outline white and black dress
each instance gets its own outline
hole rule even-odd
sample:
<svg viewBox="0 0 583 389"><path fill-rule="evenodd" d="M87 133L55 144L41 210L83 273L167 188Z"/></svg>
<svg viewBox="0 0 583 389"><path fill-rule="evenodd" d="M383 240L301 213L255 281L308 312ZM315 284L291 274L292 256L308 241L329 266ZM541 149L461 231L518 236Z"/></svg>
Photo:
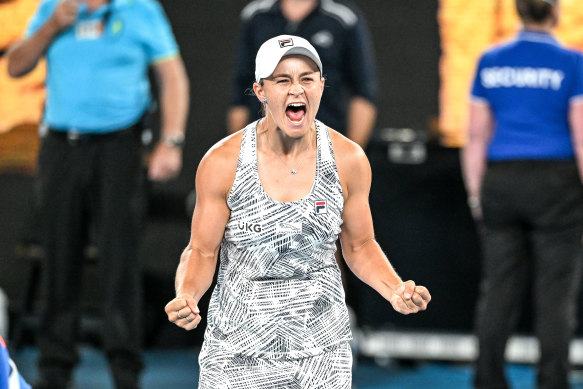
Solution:
<svg viewBox="0 0 583 389"><path fill-rule="evenodd" d="M329 133L325 125L316 120L317 144L317 159L315 179L309 194L299 201L279 202L272 199L263 189L258 173L256 139L257 122L250 124L244 131L235 179L227 201L231 212L220 249L220 265L217 284L212 294L208 315L208 324L199 360L201 370L199 384L200 389L322 388L349 389L351 385L352 356L348 342L351 338L348 315L340 272L335 259L336 242L342 222L343 196Z"/></svg>

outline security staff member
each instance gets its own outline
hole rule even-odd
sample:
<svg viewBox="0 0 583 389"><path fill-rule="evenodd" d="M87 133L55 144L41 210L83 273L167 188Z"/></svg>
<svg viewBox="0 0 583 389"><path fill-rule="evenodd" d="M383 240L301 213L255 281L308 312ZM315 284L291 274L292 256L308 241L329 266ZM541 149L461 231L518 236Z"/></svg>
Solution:
<svg viewBox="0 0 583 389"><path fill-rule="evenodd" d="M577 301L582 262L581 239L583 230L583 56L579 53L562 47L550 33L558 20L557 0L515 0L524 28L514 41L489 50L481 57L476 73L470 110L469 141L462 154L463 171L471 209L477 219L483 218L482 243L484 262L476 328L479 344L475 381L476 388L508 388L504 372L504 355L506 343L515 328L529 284L533 289L535 333L540 343L541 356L538 366L538 389L568 389L569 344L575 327Z"/></svg>

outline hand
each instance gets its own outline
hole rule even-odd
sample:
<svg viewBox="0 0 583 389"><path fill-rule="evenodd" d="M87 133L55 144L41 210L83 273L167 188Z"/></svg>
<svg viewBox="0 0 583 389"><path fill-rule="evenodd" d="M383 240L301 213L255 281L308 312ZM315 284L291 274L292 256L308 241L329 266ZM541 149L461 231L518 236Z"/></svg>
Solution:
<svg viewBox="0 0 583 389"><path fill-rule="evenodd" d="M197 327L201 320L200 312L196 303L192 297L185 295L180 295L169 302L165 307L165 311L167 314L169 321L184 329L189 331Z"/></svg>
<svg viewBox="0 0 583 389"><path fill-rule="evenodd" d="M78 13L79 7L78 1L74 0L66 0L58 3L49 21L55 26L58 31L62 30L72 25L76 21Z"/></svg>
<svg viewBox="0 0 583 389"><path fill-rule="evenodd" d="M407 315L411 313L416 313L420 311L426 310L427 306L431 299L431 295L425 286L417 286L414 281L408 280L410 281L403 282L396 288L389 300L395 311Z"/></svg>
<svg viewBox="0 0 583 389"><path fill-rule="evenodd" d="M155 181L166 181L174 177L179 173L182 166L182 152L180 148L170 146L164 143L159 143L152 154L149 165L148 174L148 179Z"/></svg>

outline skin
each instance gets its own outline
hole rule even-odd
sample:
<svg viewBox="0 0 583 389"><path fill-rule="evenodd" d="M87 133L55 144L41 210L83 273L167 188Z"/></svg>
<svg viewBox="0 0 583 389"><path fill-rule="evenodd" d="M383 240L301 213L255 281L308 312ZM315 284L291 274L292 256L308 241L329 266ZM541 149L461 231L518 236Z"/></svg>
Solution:
<svg viewBox="0 0 583 389"><path fill-rule="evenodd" d="M257 145L260 180L265 192L276 201L290 201L302 199L309 192L314 180L316 167L316 142L314 122L324 87L324 80L311 60L303 56L289 56L282 59L270 77L254 85L255 94L260 101L267 100L265 106L266 116L257 127ZM181 256L175 279L176 295L165 307L168 320L187 330L195 329L201 320L198 302L211 285L217 262L219 248L230 213L227 203L227 198L235 177L242 135L240 131L222 140L209 150L199 165L196 177L196 206L193 214L191 239ZM409 314L425 310L431 298L428 289L411 281L402 282L375 239L368 198L371 181L371 167L362 149L357 144L329 128L345 202L340 238L344 258L350 269L362 280L379 292L398 313ZM289 103L305 103L305 115L298 121L291 120L285 112ZM303 161L296 175L284 174L288 167L295 167Z"/></svg>
<svg viewBox="0 0 583 389"><path fill-rule="evenodd" d="M461 152L461 164L464 181L468 197L472 199L471 213L475 219L481 219L482 213L480 205L480 196L482 183L487 167L487 150L494 128L495 119L492 110L486 101L472 101L470 105L468 130L469 138L468 142ZM583 99L575 99L569 104L568 115L580 179L583 183ZM524 21L524 29L538 32L550 33L553 27L557 24L559 16L559 7L553 6L552 11L548 18L540 23L535 23Z"/></svg>
<svg viewBox="0 0 583 389"><path fill-rule="evenodd" d="M58 3L52 15L42 27L34 34L28 38L17 42L9 48L6 55L8 72L11 77L21 77L27 74L35 68L38 62L44 55L54 40L65 30L76 22L80 5L83 1L91 12L106 4L108 0L66 0ZM177 56L153 64L154 73L160 86L161 128L161 137L177 135L184 135L189 103L189 81L182 59ZM159 142L155 147L149 161L148 176L153 181L165 181L174 177L180 172L182 165L182 152L180 148L170 146L163 142Z"/></svg>

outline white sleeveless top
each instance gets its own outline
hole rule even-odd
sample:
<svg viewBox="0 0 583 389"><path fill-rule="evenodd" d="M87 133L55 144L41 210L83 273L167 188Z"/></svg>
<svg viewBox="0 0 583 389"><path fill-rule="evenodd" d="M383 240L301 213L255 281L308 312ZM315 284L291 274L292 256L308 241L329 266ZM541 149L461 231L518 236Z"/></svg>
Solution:
<svg viewBox="0 0 583 389"><path fill-rule="evenodd" d="M299 358L318 354L339 343L352 339L340 272L335 259L336 242L342 222L343 196L328 130L323 123L316 121L317 143L317 159L315 179L309 194L299 201L279 202L274 200L263 190L258 173L256 142L257 121L247 126L244 130L235 179L227 200L231 212L220 249L220 265L217 284L212 294L208 314L208 324L205 334L205 346L216 346L237 354L258 357L281 358Z"/></svg>

